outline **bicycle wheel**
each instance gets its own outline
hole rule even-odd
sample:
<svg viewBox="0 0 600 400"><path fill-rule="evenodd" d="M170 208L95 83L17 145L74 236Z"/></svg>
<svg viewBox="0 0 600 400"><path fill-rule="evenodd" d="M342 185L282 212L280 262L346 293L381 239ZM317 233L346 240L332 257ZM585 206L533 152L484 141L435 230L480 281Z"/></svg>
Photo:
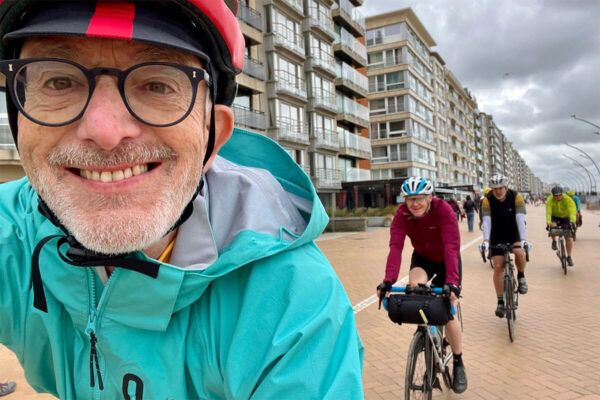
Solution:
<svg viewBox="0 0 600 400"><path fill-rule="evenodd" d="M410 345L408 354L405 378L405 400L422 399L432 400L432 389L433 359L431 355L431 344L427 342L427 338L423 331L417 330L414 335Z"/></svg>
<svg viewBox="0 0 600 400"><path fill-rule="evenodd" d="M506 316L510 341L513 342L514 340L514 285L514 281L510 275L505 275L504 280L504 299L506 311Z"/></svg>
<svg viewBox="0 0 600 400"><path fill-rule="evenodd" d="M567 260L565 244L565 240L561 237L560 244L561 264L564 274L565 275L567 275Z"/></svg>

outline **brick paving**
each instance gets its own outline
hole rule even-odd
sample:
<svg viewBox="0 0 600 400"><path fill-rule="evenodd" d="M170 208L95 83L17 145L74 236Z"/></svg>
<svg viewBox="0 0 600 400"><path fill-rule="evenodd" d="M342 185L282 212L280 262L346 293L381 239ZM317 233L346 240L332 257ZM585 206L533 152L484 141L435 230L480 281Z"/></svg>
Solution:
<svg viewBox="0 0 600 400"><path fill-rule="evenodd" d="M520 297L514 343L509 342L506 320L494 316L496 302L492 284L492 269L482 261L477 249L478 240L462 252L463 266L463 295L462 306L464 326L463 340L464 356L469 382L469 390L461 395L447 392L434 392L434 399L600 399L600 380L596 363L600 358L600 297L596 295L600 282L600 230L597 225L600 215L584 210L585 225L578 231L578 238L573 251L574 267L564 276L557 258L550 248L550 239L546 237L544 208L529 206L528 211L528 236L533 245L531 260L526 270L530 293ZM403 398L404 378L406 355L414 327L409 325L397 326L374 304L356 313L358 329L365 346L364 382L365 398L370 400ZM390 229L383 228L365 233L358 233L331 240L321 240L317 243L327 255L346 288L353 305L370 296L383 277ZM479 231L467 233L466 222L460 222L463 247L482 235ZM412 251L408 242L402 260L408 260ZM401 276L406 275L406 268L402 267Z"/></svg>
<svg viewBox="0 0 600 400"><path fill-rule="evenodd" d="M584 210L584 225L579 231L573 254L575 265L564 277L557 258L550 249L550 240L546 237L544 208L529 206L528 211L528 235L534 246L526 272L530 293L520 297L520 306L517 312L515 342L509 342L506 320L494 317L495 297L492 285L492 271L489 265L483 263L477 250L478 241L462 251L463 267L463 295L462 306L464 326L463 340L464 356L470 388L460 395L449 392L434 392L434 399L518 399L583 400L600 399L600 379L596 362L600 359L600 296L596 295L600 286L600 230L597 226L600 214ZM403 398L406 355L415 326L393 324L375 303L366 306L383 276L388 247L389 227L359 233L343 234L325 234L316 242L328 257L345 287L353 306L362 302L362 307L356 307L357 326L365 347L364 379L365 399L372 400ZM17 392L6 399L33 400L52 399L47 395L38 395L25 383L22 371L13 355L6 348L0 347L0 380L17 380ZM460 223L463 247L482 235L479 231L468 233L465 221ZM407 261L412 251L408 240L402 259ZM407 272L403 266L401 276Z"/></svg>

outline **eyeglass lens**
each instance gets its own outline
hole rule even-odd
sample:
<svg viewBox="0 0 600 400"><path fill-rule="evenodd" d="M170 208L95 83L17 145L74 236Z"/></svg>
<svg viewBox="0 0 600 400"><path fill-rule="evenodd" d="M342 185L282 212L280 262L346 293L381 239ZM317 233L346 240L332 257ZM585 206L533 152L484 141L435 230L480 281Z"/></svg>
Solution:
<svg viewBox="0 0 600 400"><path fill-rule="evenodd" d="M23 66L16 74L14 88L19 105L29 117L42 123L52 125L58 125L70 122L78 117L86 107L90 94L90 83L84 71L72 64L58 61L34 61ZM161 64L157 65L143 65L129 71L125 79L122 96L135 116L144 122L155 125L166 125L177 121L185 115L190 108L193 97L192 83L185 72L173 66Z"/></svg>

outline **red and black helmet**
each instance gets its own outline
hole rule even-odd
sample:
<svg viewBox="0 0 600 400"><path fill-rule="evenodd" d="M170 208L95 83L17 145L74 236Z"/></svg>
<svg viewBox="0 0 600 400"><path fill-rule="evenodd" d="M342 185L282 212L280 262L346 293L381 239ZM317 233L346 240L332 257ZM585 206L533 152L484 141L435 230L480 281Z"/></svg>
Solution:
<svg viewBox="0 0 600 400"><path fill-rule="evenodd" d="M0 59L17 58L24 38L38 36L76 36L105 37L131 40L173 48L195 54L203 61L215 84L213 95L217 104L231 105L237 92L236 76L243 69L245 42L237 21L238 0L133 0L125 1L103 0L54 1L36 0L0 0ZM17 112L11 100L7 95L8 117L16 144L17 140L16 118Z"/></svg>

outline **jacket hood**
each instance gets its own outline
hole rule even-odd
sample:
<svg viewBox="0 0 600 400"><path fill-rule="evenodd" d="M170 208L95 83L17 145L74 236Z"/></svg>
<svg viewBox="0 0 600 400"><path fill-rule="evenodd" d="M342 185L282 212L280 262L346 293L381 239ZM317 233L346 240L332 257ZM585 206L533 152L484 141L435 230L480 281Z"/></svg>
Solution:
<svg viewBox="0 0 600 400"><path fill-rule="evenodd" d="M320 235L328 222L328 218L309 178L298 164L275 142L264 136L236 129L231 138L221 150L206 175L204 189L194 201L194 210L190 218L180 226L170 263L161 265L157 279L129 270L117 268L106 287L109 291L102 299L104 319L143 329L165 330L173 314L199 299L212 281L253 262L309 243ZM71 314L74 321L85 324L89 310L84 298L89 294L89 268L75 267L64 263L58 258L56 246L49 243L41 251L40 272L49 301L57 301L73 307ZM36 217L41 224L35 235L33 246L47 235L59 233L58 229L35 211ZM105 288L96 276L96 291L99 299ZM139 251L132 256L144 259L149 259ZM30 210L36 210L37 205L33 200ZM81 285L73 285L80 278Z"/></svg>

